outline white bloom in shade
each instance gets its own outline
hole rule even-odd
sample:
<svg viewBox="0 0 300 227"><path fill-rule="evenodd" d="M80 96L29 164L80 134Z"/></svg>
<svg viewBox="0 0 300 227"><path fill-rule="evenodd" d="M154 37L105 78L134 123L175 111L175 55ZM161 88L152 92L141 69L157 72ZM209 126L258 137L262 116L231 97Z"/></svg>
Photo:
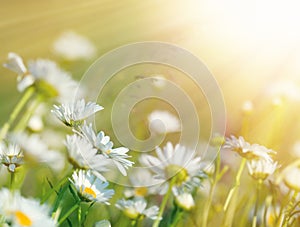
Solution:
<svg viewBox="0 0 300 227"><path fill-rule="evenodd" d="M290 168L286 168L286 170L284 170L284 173L283 180L287 187L296 191L300 191L300 180L299 182L300 176L300 168L295 166L295 167Z"/></svg>
<svg viewBox="0 0 300 227"><path fill-rule="evenodd" d="M87 201L94 201L104 203L108 205L111 204L108 202L114 194L114 190L110 189L106 189L106 188L109 184L107 181L105 182L101 180L95 176L89 171L87 171L79 170L78 172L74 172L72 175L72 179L69 179L76 188L82 198Z"/></svg>
<svg viewBox="0 0 300 227"><path fill-rule="evenodd" d="M11 224L8 226L19 227L37 227L41 226L46 227L53 227L58 225L55 222L50 216L50 209L47 205L43 204L41 206L40 202L34 199L30 199L22 197L18 192L11 193L8 189L5 188L0 191L0 214L4 216L5 221Z"/></svg>
<svg viewBox="0 0 300 227"><path fill-rule="evenodd" d="M191 193L180 190L176 189L178 188L173 188L173 193L175 196L175 203L181 208L187 211L189 211L195 207L195 203L193 198L191 194Z"/></svg>
<svg viewBox="0 0 300 227"><path fill-rule="evenodd" d="M126 169L127 169L133 165L135 163L128 160L131 156L126 155L128 154L129 149L124 147L113 148L113 143L114 142L110 141L110 137L105 135L103 131L102 131L97 134L95 132L92 126L92 124L88 124L84 122L83 126L79 127L82 135L103 155L108 158L112 160L122 174L125 176L127 175Z"/></svg>
<svg viewBox="0 0 300 227"><path fill-rule="evenodd" d="M87 102L86 104L84 99L80 99L82 100L73 101L75 102L64 103L59 106L54 105L54 110L51 111L56 115L56 117L68 126L75 126L80 124L87 118L97 112L103 109L103 107L93 102Z"/></svg>
<svg viewBox="0 0 300 227"><path fill-rule="evenodd" d="M263 146L256 144L251 144L245 141L243 137L236 138L235 136L231 136L230 138L226 138L226 140L223 146L224 149L227 149L236 152L241 156L245 158L251 160L251 159L255 159L264 158L262 159L272 160L271 156L269 155L273 155L277 153L276 152Z"/></svg>
<svg viewBox="0 0 300 227"><path fill-rule="evenodd" d="M94 56L96 51L96 49L94 45L86 38L74 32L70 31L66 32L65 32L54 42L53 46L54 52L58 55L62 56L64 58L69 60L84 59L88 59Z"/></svg>
<svg viewBox="0 0 300 227"><path fill-rule="evenodd" d="M16 133L18 134L11 135L10 138L13 141L21 147L27 157L31 157L37 161L49 165L53 170L58 171L62 170L64 167L65 163L65 159L63 155L59 152L54 150L50 150L47 145L42 140L39 135L36 134L28 135L24 133Z"/></svg>
<svg viewBox="0 0 300 227"><path fill-rule="evenodd" d="M77 135L68 136L70 135L68 135L66 139L65 144L68 150L68 158L70 163L77 169L81 169L92 170L93 174L97 176L99 178L104 181L106 181L105 177L100 173L106 171L107 171L107 165L110 163L107 158L100 154L97 154L97 149L93 148L93 146L85 139Z"/></svg>
<svg viewBox="0 0 300 227"><path fill-rule="evenodd" d="M195 157L195 152L185 147L178 144L174 147L169 141L163 149L157 147L156 151L158 158L150 155L141 155L140 162L147 167L149 167L155 174L156 172L155 178L162 180L173 180L176 185L178 186L182 185L190 180L199 173L200 169L200 165L201 157Z"/></svg>
<svg viewBox="0 0 300 227"><path fill-rule="evenodd" d="M142 198L136 198L132 200L123 200L125 199L120 200L116 203L116 207L122 210L123 210L124 214L129 217L129 218L134 219L140 218L145 216L153 220L156 220L158 217L159 208L157 206L153 206L147 209L146 210L147 204L147 202Z"/></svg>
<svg viewBox="0 0 300 227"><path fill-rule="evenodd" d="M10 144L7 146L3 143L1 143L0 146L0 162L6 166L7 166L9 172L15 172L16 168L23 164L23 153L18 145L14 144Z"/></svg>
<svg viewBox="0 0 300 227"><path fill-rule="evenodd" d="M267 177L275 172L278 163L268 159L252 159L254 160L249 160L247 161L247 165L249 173L254 179L259 180L265 180Z"/></svg>
<svg viewBox="0 0 300 227"><path fill-rule="evenodd" d="M111 223L107 220L103 220L96 222L94 225L94 227L111 227Z"/></svg>
<svg viewBox="0 0 300 227"><path fill-rule="evenodd" d="M160 134L164 133L179 132L180 130L180 122L178 118L174 115L167 111L162 111L156 110L149 114L148 118L149 126L150 130Z"/></svg>

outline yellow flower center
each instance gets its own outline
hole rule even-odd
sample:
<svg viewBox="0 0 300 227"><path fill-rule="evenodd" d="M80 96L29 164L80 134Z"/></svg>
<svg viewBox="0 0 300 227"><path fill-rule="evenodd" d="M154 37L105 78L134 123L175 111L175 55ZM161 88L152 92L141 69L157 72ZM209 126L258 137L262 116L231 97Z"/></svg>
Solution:
<svg viewBox="0 0 300 227"><path fill-rule="evenodd" d="M110 149L105 152L108 154L112 153L111 152L111 149Z"/></svg>
<svg viewBox="0 0 300 227"><path fill-rule="evenodd" d="M96 194L94 190L92 188L86 187L85 186L83 193L89 194L90 195L94 198L96 198Z"/></svg>
<svg viewBox="0 0 300 227"><path fill-rule="evenodd" d="M136 209L135 209L131 207L130 208L126 208L124 211L125 215L130 218L132 219L136 219L139 215L139 214Z"/></svg>
<svg viewBox="0 0 300 227"><path fill-rule="evenodd" d="M15 214L16 217L18 222L21 226L30 226L32 225L32 221L31 220L27 215L20 211L16 211Z"/></svg>
<svg viewBox="0 0 300 227"><path fill-rule="evenodd" d="M180 185L188 179L188 173L186 169L181 166L173 164L171 164L167 166L165 170L165 175L166 173L167 178L175 178L174 180L175 184Z"/></svg>
<svg viewBox="0 0 300 227"><path fill-rule="evenodd" d="M147 187L137 187L139 188L135 188L135 195L138 196L142 196L142 197L146 196L148 191Z"/></svg>

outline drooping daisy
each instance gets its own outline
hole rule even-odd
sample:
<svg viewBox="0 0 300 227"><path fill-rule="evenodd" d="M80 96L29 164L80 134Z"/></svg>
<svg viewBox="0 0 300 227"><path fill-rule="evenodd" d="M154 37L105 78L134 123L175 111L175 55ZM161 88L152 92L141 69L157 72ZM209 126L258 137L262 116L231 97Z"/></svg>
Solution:
<svg viewBox="0 0 300 227"><path fill-rule="evenodd" d="M193 198L191 194L192 193L186 192L175 187L174 189L173 187L173 193L175 197L175 203L181 208L187 211L189 211L195 207L195 203Z"/></svg>
<svg viewBox="0 0 300 227"><path fill-rule="evenodd" d="M106 180L101 173L107 171L107 166L109 163L108 159L102 155L101 154L97 154L97 149L93 148L93 146L85 139L77 135L68 136L70 135L68 135L66 139L65 144L68 150L68 156L69 162L73 165L75 169L79 169L92 170L95 175L101 179L101 180L106 181Z"/></svg>
<svg viewBox="0 0 300 227"><path fill-rule="evenodd" d="M247 159L257 159L261 158L269 160L273 160L272 159L270 155L272 155L276 154L276 152L263 146L256 144L251 144L245 141L243 137L236 138L235 136L231 136L230 138L226 138L226 140L223 146L224 149L227 149L236 152L241 156Z"/></svg>
<svg viewBox="0 0 300 227"><path fill-rule="evenodd" d="M50 216L50 209L47 205L43 204L41 206L40 202L34 199L30 199L22 197L18 192L11 193L8 189L4 188L0 192L0 215L4 215L5 222L10 223L10 226L17 227L37 227L41 226L46 227L53 227L58 225L55 222Z"/></svg>
<svg viewBox="0 0 300 227"><path fill-rule="evenodd" d="M153 220L156 220L158 217L159 208L157 206L153 206L146 209L147 205L147 203L144 199L140 198L136 198L132 200L126 200L124 199L120 200L116 203L116 207L123 211L125 215L132 219L136 219L140 218L147 217Z"/></svg>
<svg viewBox="0 0 300 227"><path fill-rule="evenodd" d="M275 172L278 163L268 159L252 159L254 160L249 160L247 161L247 165L249 173L254 179L259 180L265 180L267 177Z"/></svg>
<svg viewBox="0 0 300 227"><path fill-rule="evenodd" d="M148 118L149 126L150 130L155 132L159 134L163 133L167 133L176 132L180 131L180 122L178 118L174 115L167 111L163 111L157 110L149 114Z"/></svg>
<svg viewBox="0 0 300 227"><path fill-rule="evenodd" d="M195 152L185 147L178 144L174 147L169 141L163 149L156 147L156 153L158 157L156 157L149 155L142 155L140 159L141 163L148 167L155 173L156 173L155 178L167 181L172 181L178 186L182 185L190 180L199 173L200 169L200 163L201 157L195 157Z"/></svg>
<svg viewBox="0 0 300 227"><path fill-rule="evenodd" d="M55 110L50 111L55 114L58 119L62 121L65 125L70 126L76 126L82 124L85 119L97 112L103 109L103 107L93 102L87 102L86 104L84 99L80 99L82 100L77 100L72 102L66 103L61 104L60 106L54 105Z"/></svg>
<svg viewBox="0 0 300 227"><path fill-rule="evenodd" d="M126 155L128 154L129 149L124 147L113 148L113 143L114 142L110 141L110 137L105 135L102 131L97 134L95 132L92 126L92 124L87 124L86 122L80 127L80 133L97 149L99 153L103 154L106 157L112 160L113 162L124 176L128 175L127 174L126 170L134 164L134 162L128 160L131 156Z"/></svg>
<svg viewBox="0 0 300 227"><path fill-rule="evenodd" d="M89 202L92 201L100 202L109 205L110 203L108 202L114 194L114 190L110 189L106 189L106 187L110 184L107 182L105 182L101 180L94 175L89 171L79 170L77 174L75 171L72 175L72 179L69 179L76 188L79 193L80 197Z"/></svg>
<svg viewBox="0 0 300 227"><path fill-rule="evenodd" d="M62 56L64 58L69 60L84 59L88 59L94 56L96 49L94 45L86 38L72 31L68 31L64 33L54 42L53 46L54 52L58 55Z"/></svg>
<svg viewBox="0 0 300 227"><path fill-rule="evenodd" d="M0 162L6 166L7 166L9 172L15 172L16 168L23 164L23 153L18 145L14 144L10 144L7 146L6 144L2 143L0 143Z"/></svg>

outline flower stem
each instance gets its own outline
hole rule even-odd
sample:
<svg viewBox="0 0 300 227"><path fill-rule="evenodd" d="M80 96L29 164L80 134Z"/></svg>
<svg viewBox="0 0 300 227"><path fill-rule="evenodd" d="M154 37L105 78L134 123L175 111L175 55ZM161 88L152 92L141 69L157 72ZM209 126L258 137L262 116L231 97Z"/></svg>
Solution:
<svg viewBox="0 0 300 227"><path fill-rule="evenodd" d="M172 188L174 184L175 178L174 176L172 180L171 178L171 181L170 181L168 190L165 196L164 197L160 207L159 213L157 218L153 224L153 226L151 227L158 227L160 222L165 208L167 204L167 202L172 192Z"/></svg>
<svg viewBox="0 0 300 227"><path fill-rule="evenodd" d="M262 181L263 180L258 180L256 190L256 200L255 204L254 215L252 223L252 227L256 227L257 223L258 206L259 200L260 192Z"/></svg>
<svg viewBox="0 0 300 227"><path fill-rule="evenodd" d="M71 208L69 210L58 222L58 225L62 224L76 209L80 206L80 202L77 203Z"/></svg>
<svg viewBox="0 0 300 227"><path fill-rule="evenodd" d="M6 135L12 124L19 114L21 110L22 110L26 103L27 103L34 93L34 91L35 91L33 87L29 87L25 92L23 96L19 102L17 104L11 114L7 122L5 123L0 132L0 141L4 139Z"/></svg>
<svg viewBox="0 0 300 227"><path fill-rule="evenodd" d="M13 191L14 189L14 185L15 173L14 172L10 172L10 190Z"/></svg>

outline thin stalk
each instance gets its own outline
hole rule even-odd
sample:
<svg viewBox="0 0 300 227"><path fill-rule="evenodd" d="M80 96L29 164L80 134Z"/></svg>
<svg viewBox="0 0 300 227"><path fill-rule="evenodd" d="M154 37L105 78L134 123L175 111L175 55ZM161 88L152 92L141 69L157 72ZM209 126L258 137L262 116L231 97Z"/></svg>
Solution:
<svg viewBox="0 0 300 227"><path fill-rule="evenodd" d="M177 208L175 215L175 217L170 226L171 227L176 227L177 225L177 224L182 217L184 213L182 210L178 209Z"/></svg>
<svg viewBox="0 0 300 227"><path fill-rule="evenodd" d="M47 193L41 200L41 204L42 204L50 197L52 193L56 191L60 186L64 184L68 181L68 177L63 177L65 178L61 178L63 179L59 181L57 185L50 189Z"/></svg>
<svg viewBox="0 0 300 227"><path fill-rule="evenodd" d="M262 181L263 180L258 180L256 190L256 200L255 204L254 215L252 225L252 227L256 227L257 223L258 206L259 200L260 192Z"/></svg>
<svg viewBox="0 0 300 227"><path fill-rule="evenodd" d="M81 226L81 220L82 208L81 203L79 203L78 210L78 225Z"/></svg>
<svg viewBox="0 0 300 227"><path fill-rule="evenodd" d="M80 206L80 202L77 203L70 209L69 210L58 222L58 225L62 224L76 209Z"/></svg>
<svg viewBox="0 0 300 227"><path fill-rule="evenodd" d="M15 173L14 172L10 172L10 190L13 191L14 189L14 185Z"/></svg>
<svg viewBox="0 0 300 227"><path fill-rule="evenodd" d="M15 120L16 119L20 112L32 96L33 95L35 90L33 87L29 87L25 92L21 99L20 100L17 104L14 109L10 115L10 116L7 122L5 123L0 132L0 141L4 139L12 124Z"/></svg>
<svg viewBox="0 0 300 227"><path fill-rule="evenodd" d="M172 177L174 178L170 181L168 190L165 196L164 197L160 207L159 213L157 218L153 224L153 226L151 227L158 227L162 217L164 211L167 204L169 198L172 193L172 188L174 184L175 177Z"/></svg>

